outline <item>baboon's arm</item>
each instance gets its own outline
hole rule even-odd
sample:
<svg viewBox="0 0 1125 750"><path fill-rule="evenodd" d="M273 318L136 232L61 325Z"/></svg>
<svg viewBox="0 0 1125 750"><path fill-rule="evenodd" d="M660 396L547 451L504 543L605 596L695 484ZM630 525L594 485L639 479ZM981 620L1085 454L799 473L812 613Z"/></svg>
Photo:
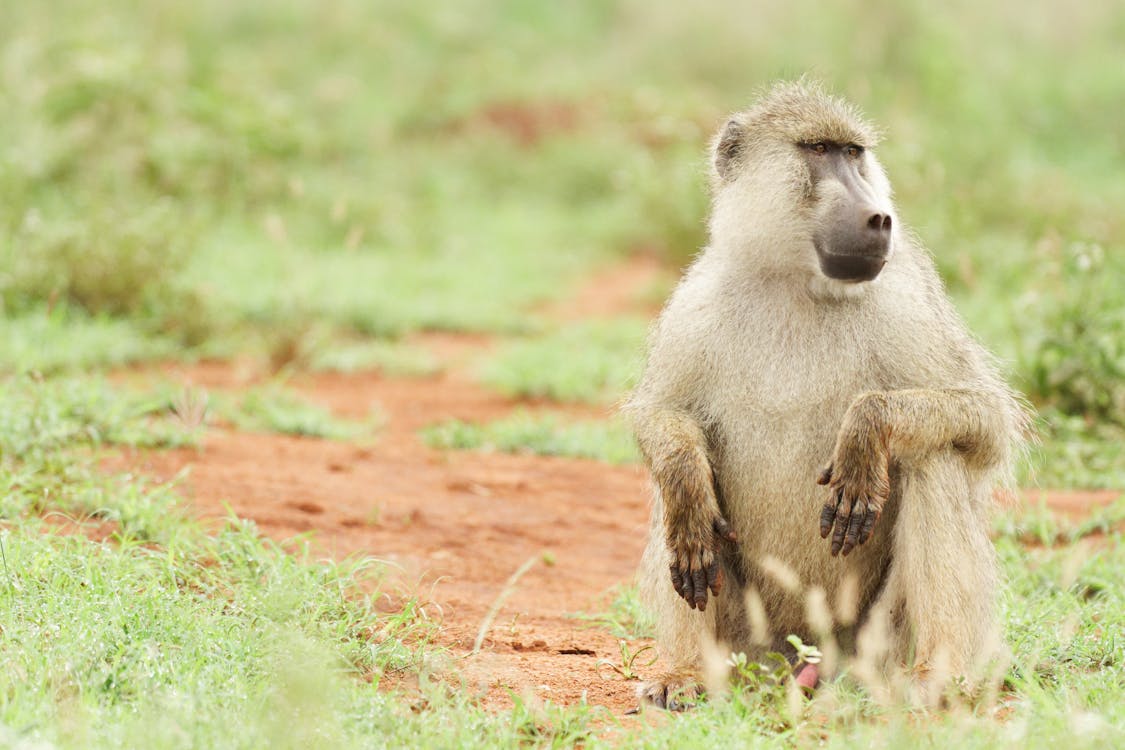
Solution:
<svg viewBox="0 0 1125 750"><path fill-rule="evenodd" d="M1002 396L985 388L956 388L952 389L909 389L863 393L855 399L845 415L831 462L818 479L819 483L829 485L829 497L822 511L820 529L823 538L835 527L831 544L832 554L847 553L870 537L890 493L889 464L891 460L906 466L947 448L961 452L970 465L981 468L999 465L1008 454L1011 431L1010 414Z"/></svg>
<svg viewBox="0 0 1125 750"><path fill-rule="evenodd" d="M670 572L674 588L692 607L705 610L709 590L717 596L722 584L722 570L715 553L723 539L733 541L736 537L721 514L715 493L713 473L708 457L706 436L696 420L684 412L660 408L647 408L634 411L635 426L639 444L661 494L665 538L671 554Z"/></svg>
<svg viewBox="0 0 1125 750"><path fill-rule="evenodd" d="M979 468L991 467L1004 460L1009 452L1011 427L1008 408L1002 397L985 389L957 388L953 389L910 389L864 393L857 397L846 414L840 432L840 439L852 438L871 439L863 436L882 436L892 457L897 461L906 463L927 458L931 454L951 447L964 454L967 461Z"/></svg>

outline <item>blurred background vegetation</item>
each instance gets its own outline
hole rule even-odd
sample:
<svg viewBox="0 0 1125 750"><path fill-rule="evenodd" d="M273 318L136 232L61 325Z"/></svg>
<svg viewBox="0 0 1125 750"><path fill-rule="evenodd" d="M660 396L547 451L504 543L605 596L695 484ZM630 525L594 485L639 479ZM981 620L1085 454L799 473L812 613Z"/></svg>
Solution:
<svg viewBox="0 0 1125 750"><path fill-rule="evenodd" d="M1043 415L1042 473L1024 481L1092 486L1125 484L1121 446L1125 431L1125 241L1124 6L1120 3L864 1L655 4L634 1L558 3L482 0L443 4L400 1L313 0L278 3L53 0L3 3L0 19L0 367L9 372L74 370L155 358L253 354L297 361L426 329L494 332L533 352L582 337L556 330L532 313L598 267L633 253L656 253L678 268L705 242L705 142L727 112L747 105L756 89L777 78L811 73L862 106L887 131L881 157L896 186L900 213L932 250L961 311ZM488 377L513 392L534 392L493 371ZM596 356L620 356L616 344ZM638 348L644 325L631 327Z"/></svg>
<svg viewBox="0 0 1125 750"><path fill-rule="evenodd" d="M0 671L12 677L0 692L0 747L507 747L587 745L703 746L720 736L750 747L822 746L1111 747L1122 730L1122 502L1067 527L1024 508L995 527L1006 583L1001 603L1014 656L999 710L931 718L885 713L866 696L844 694L829 723L791 714L778 683L635 732L584 701L568 708L515 697L512 712L492 714L442 680L448 657L431 643L443 617L424 599L377 596L385 566L366 559L342 566L266 540L250 521L196 524L172 486L106 470L102 450L189 447L202 441L206 395L165 385L136 394L103 372L135 361L251 357L285 375L295 369L428 377L445 364L409 336L425 329L489 333L471 365L483 386L534 402L493 423L438 422L420 436L438 449L488 447L625 462L638 460L627 428L599 416L636 378L647 320L632 316L562 320L548 312L598 270L642 253L678 270L704 244L706 144L713 130L771 80L810 73L862 106L888 135L879 153L896 186L899 212L933 252L960 311L1041 413L1043 443L1022 470L1025 485L1125 487L1125 124L1125 3L1033 0L882 0L723 2L468 0L451 4L397 0L0 0ZM239 428L377 443L382 413L347 421L272 380L212 402L220 418ZM626 586L600 624L638 624L636 590ZM417 676L422 702L379 688L384 675ZM567 423L544 402L583 402L591 419ZM645 299L668 294L658 282Z"/></svg>

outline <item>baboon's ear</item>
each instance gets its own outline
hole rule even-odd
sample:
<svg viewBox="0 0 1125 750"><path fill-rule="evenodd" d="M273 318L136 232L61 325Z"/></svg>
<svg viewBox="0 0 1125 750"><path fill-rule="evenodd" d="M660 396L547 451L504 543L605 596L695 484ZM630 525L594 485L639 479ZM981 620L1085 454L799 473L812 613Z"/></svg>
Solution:
<svg viewBox="0 0 1125 750"><path fill-rule="evenodd" d="M724 127L715 146L714 159L715 170L721 179L727 180L744 146L744 132L743 127L738 121L731 119Z"/></svg>

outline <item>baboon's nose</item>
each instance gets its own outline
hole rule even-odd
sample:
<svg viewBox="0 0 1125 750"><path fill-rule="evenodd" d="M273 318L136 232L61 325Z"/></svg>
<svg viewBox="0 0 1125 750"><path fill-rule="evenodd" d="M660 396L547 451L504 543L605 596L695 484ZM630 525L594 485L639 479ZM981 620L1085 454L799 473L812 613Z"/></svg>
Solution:
<svg viewBox="0 0 1125 750"><path fill-rule="evenodd" d="M892 220L889 214L877 213L872 213L867 220L867 226L871 229L881 232L889 232L892 225Z"/></svg>

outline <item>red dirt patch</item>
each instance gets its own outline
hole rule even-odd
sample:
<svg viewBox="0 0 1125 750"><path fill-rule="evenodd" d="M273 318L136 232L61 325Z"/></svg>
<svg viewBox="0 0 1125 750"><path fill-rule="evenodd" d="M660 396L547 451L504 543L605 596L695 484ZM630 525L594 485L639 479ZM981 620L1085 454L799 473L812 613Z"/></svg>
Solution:
<svg viewBox="0 0 1125 750"><path fill-rule="evenodd" d="M1047 490L1025 489L1021 491L1022 499L1021 505L1025 507L1035 507L1041 500L1050 511L1070 517L1079 517L1087 515L1094 508L1109 505L1124 494L1121 490Z"/></svg>
<svg viewBox="0 0 1125 750"><path fill-rule="evenodd" d="M550 551L555 564L538 563L522 578L494 622L480 654L457 665L470 685L480 689L488 706L510 706L509 690L567 704L586 698L620 713L633 704L634 683L599 678L594 663L619 653L616 640L604 632L585 628L568 613L598 611L609 588L630 579L642 549L647 512L644 472L638 467L613 467L591 461L473 452L443 453L429 449L416 437L418 428L447 419L486 421L507 414L515 407L543 408L585 418L606 417L605 409L560 407L506 399L476 386L454 372L426 379L388 379L375 375L303 375L288 384L341 415L364 416L376 402L389 419L384 431L369 445L210 429L200 449L128 452L106 466L111 469L126 466L165 481L190 466L181 489L202 517L234 514L255 521L266 535L281 539L312 531L315 548L331 556L370 555L393 564L396 585L438 604L443 617L440 641L460 657L469 652L483 619L511 574L528 559ZM244 367L207 363L197 366L163 366L162 375L213 389L237 389L258 379Z"/></svg>

